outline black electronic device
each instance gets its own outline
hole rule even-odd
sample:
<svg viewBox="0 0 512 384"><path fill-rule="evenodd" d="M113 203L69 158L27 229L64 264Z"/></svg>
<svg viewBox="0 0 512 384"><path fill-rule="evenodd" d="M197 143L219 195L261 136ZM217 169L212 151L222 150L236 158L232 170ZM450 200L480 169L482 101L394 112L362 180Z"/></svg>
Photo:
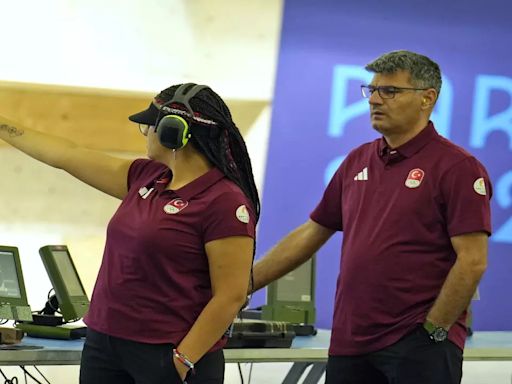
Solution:
<svg viewBox="0 0 512 384"><path fill-rule="evenodd" d="M295 335L294 329L292 324L285 322L257 320L246 320L236 319L232 325L228 336L227 343L224 348L230 349L235 348L290 348Z"/></svg>
<svg viewBox="0 0 512 384"><path fill-rule="evenodd" d="M28 321L32 321L32 312L28 303L18 249L10 246L0 246L0 319L6 319Z"/></svg>
<svg viewBox="0 0 512 384"><path fill-rule="evenodd" d="M46 307L52 308L56 310L57 305L63 318L66 322L78 320L86 313L89 307L89 300L80 279L67 246L63 245L49 245L42 247L39 251L40 255L54 290L57 300L53 305L49 302Z"/></svg>

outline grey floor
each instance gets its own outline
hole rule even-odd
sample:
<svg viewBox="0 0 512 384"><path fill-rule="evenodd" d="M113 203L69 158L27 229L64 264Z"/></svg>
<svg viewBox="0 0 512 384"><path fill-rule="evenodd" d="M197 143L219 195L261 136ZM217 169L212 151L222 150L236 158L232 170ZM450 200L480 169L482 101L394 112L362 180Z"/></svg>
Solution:
<svg viewBox="0 0 512 384"><path fill-rule="evenodd" d="M468 362L464 362L462 384L512 384L512 361L500 362L479 362L472 361ZM253 364L250 384L280 384L285 376L291 364L287 363ZM241 383L238 370L236 364L228 364L225 377L225 384L237 384ZM241 364L245 384L249 384L247 380L249 376L250 364Z"/></svg>
<svg viewBox="0 0 512 384"><path fill-rule="evenodd" d="M512 370L512 361L504 362L476 362L472 361L464 363L462 384L511 384ZM253 365L250 383L255 384L280 384L285 376L291 364L289 363L262 363ZM51 384L69 384L78 383L79 366L40 366L39 368L46 376ZM237 364L227 364L225 379L225 384L241 384ZM17 376L20 384L24 382L23 374L19 368L15 367L0 367L9 378ZM245 363L240 365L244 376L244 383L248 384L250 365ZM35 371L32 367L27 367L42 383L46 383ZM34 383L29 378L28 383Z"/></svg>

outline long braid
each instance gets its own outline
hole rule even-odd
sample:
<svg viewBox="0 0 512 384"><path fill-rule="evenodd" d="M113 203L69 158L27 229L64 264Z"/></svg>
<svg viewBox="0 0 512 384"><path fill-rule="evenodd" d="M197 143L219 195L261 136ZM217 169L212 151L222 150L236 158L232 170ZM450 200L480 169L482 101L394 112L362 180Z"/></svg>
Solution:
<svg viewBox="0 0 512 384"><path fill-rule="evenodd" d="M245 142L238 128L234 123L229 109L219 95L209 88L205 88L196 94L189 102L193 111L218 123L220 134L215 139L201 135L192 135L190 141L209 161L223 172L225 176L239 186L251 203L255 216L255 223L259 221L260 211L260 201L254 178L250 159ZM157 97L165 101L171 100L179 85L175 85L161 92ZM251 266L249 291L251 292L254 285L252 264ZM253 263L256 253L256 238L254 238L253 253L252 257ZM247 299L246 306L250 299Z"/></svg>
<svg viewBox="0 0 512 384"><path fill-rule="evenodd" d="M204 137L198 136L191 138L197 149L201 151L210 161L223 171L225 175L239 186L250 201L255 215L255 223L259 222L260 210L260 203L259 196L254 179L250 158L245 142L238 128L233 121L229 109L220 97L210 89L205 89L202 96L208 100L204 106L204 113L200 105L198 105L197 112L204 114L220 124L226 130L221 133L220 137L217 141L205 139ZM252 292L254 284L253 271L253 265L256 253L256 236L253 243L253 250L249 284L249 292ZM193 101L197 100L199 103L200 98L191 99L191 107L196 111ZM242 308L248 305L252 294L251 294Z"/></svg>
<svg viewBox="0 0 512 384"><path fill-rule="evenodd" d="M250 201L258 223L260 212L260 204L259 195L255 183L250 159L245 142L239 130L233 121L229 109L222 99L210 87L202 90L188 102L194 112L211 119L219 123L220 133L215 139L201 135L192 135L190 141L198 151L205 155L210 162L218 168L231 180L238 185ZM158 97L164 100L170 100L174 94L179 85L164 90Z"/></svg>

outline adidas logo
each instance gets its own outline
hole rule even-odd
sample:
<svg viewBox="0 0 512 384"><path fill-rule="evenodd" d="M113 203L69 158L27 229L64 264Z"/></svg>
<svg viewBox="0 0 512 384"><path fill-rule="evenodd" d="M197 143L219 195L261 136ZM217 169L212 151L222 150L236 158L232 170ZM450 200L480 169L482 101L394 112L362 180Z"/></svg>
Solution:
<svg viewBox="0 0 512 384"><path fill-rule="evenodd" d="M368 167L365 167L364 169L357 174L354 178L354 180L361 181L367 181L368 179Z"/></svg>

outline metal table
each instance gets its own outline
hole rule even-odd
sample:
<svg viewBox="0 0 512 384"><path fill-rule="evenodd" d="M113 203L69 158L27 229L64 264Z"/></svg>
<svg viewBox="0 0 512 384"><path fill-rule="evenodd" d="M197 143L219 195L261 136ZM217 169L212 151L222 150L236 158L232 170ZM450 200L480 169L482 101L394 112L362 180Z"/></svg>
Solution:
<svg viewBox="0 0 512 384"><path fill-rule="evenodd" d="M320 330L316 336L298 336L294 340L291 348L243 349L224 349L226 363L249 362L253 363L274 362L290 362L295 363L282 383L287 384L296 383L309 365L314 365L303 383L316 383L323 373L327 359L330 334L330 330ZM0 350L0 365L4 366L27 365L79 365L84 340L59 340L25 337L19 348L31 348L35 346L40 347L35 349L24 349ZM512 332L476 332L467 340L463 359L470 361L501 361L512 360Z"/></svg>

